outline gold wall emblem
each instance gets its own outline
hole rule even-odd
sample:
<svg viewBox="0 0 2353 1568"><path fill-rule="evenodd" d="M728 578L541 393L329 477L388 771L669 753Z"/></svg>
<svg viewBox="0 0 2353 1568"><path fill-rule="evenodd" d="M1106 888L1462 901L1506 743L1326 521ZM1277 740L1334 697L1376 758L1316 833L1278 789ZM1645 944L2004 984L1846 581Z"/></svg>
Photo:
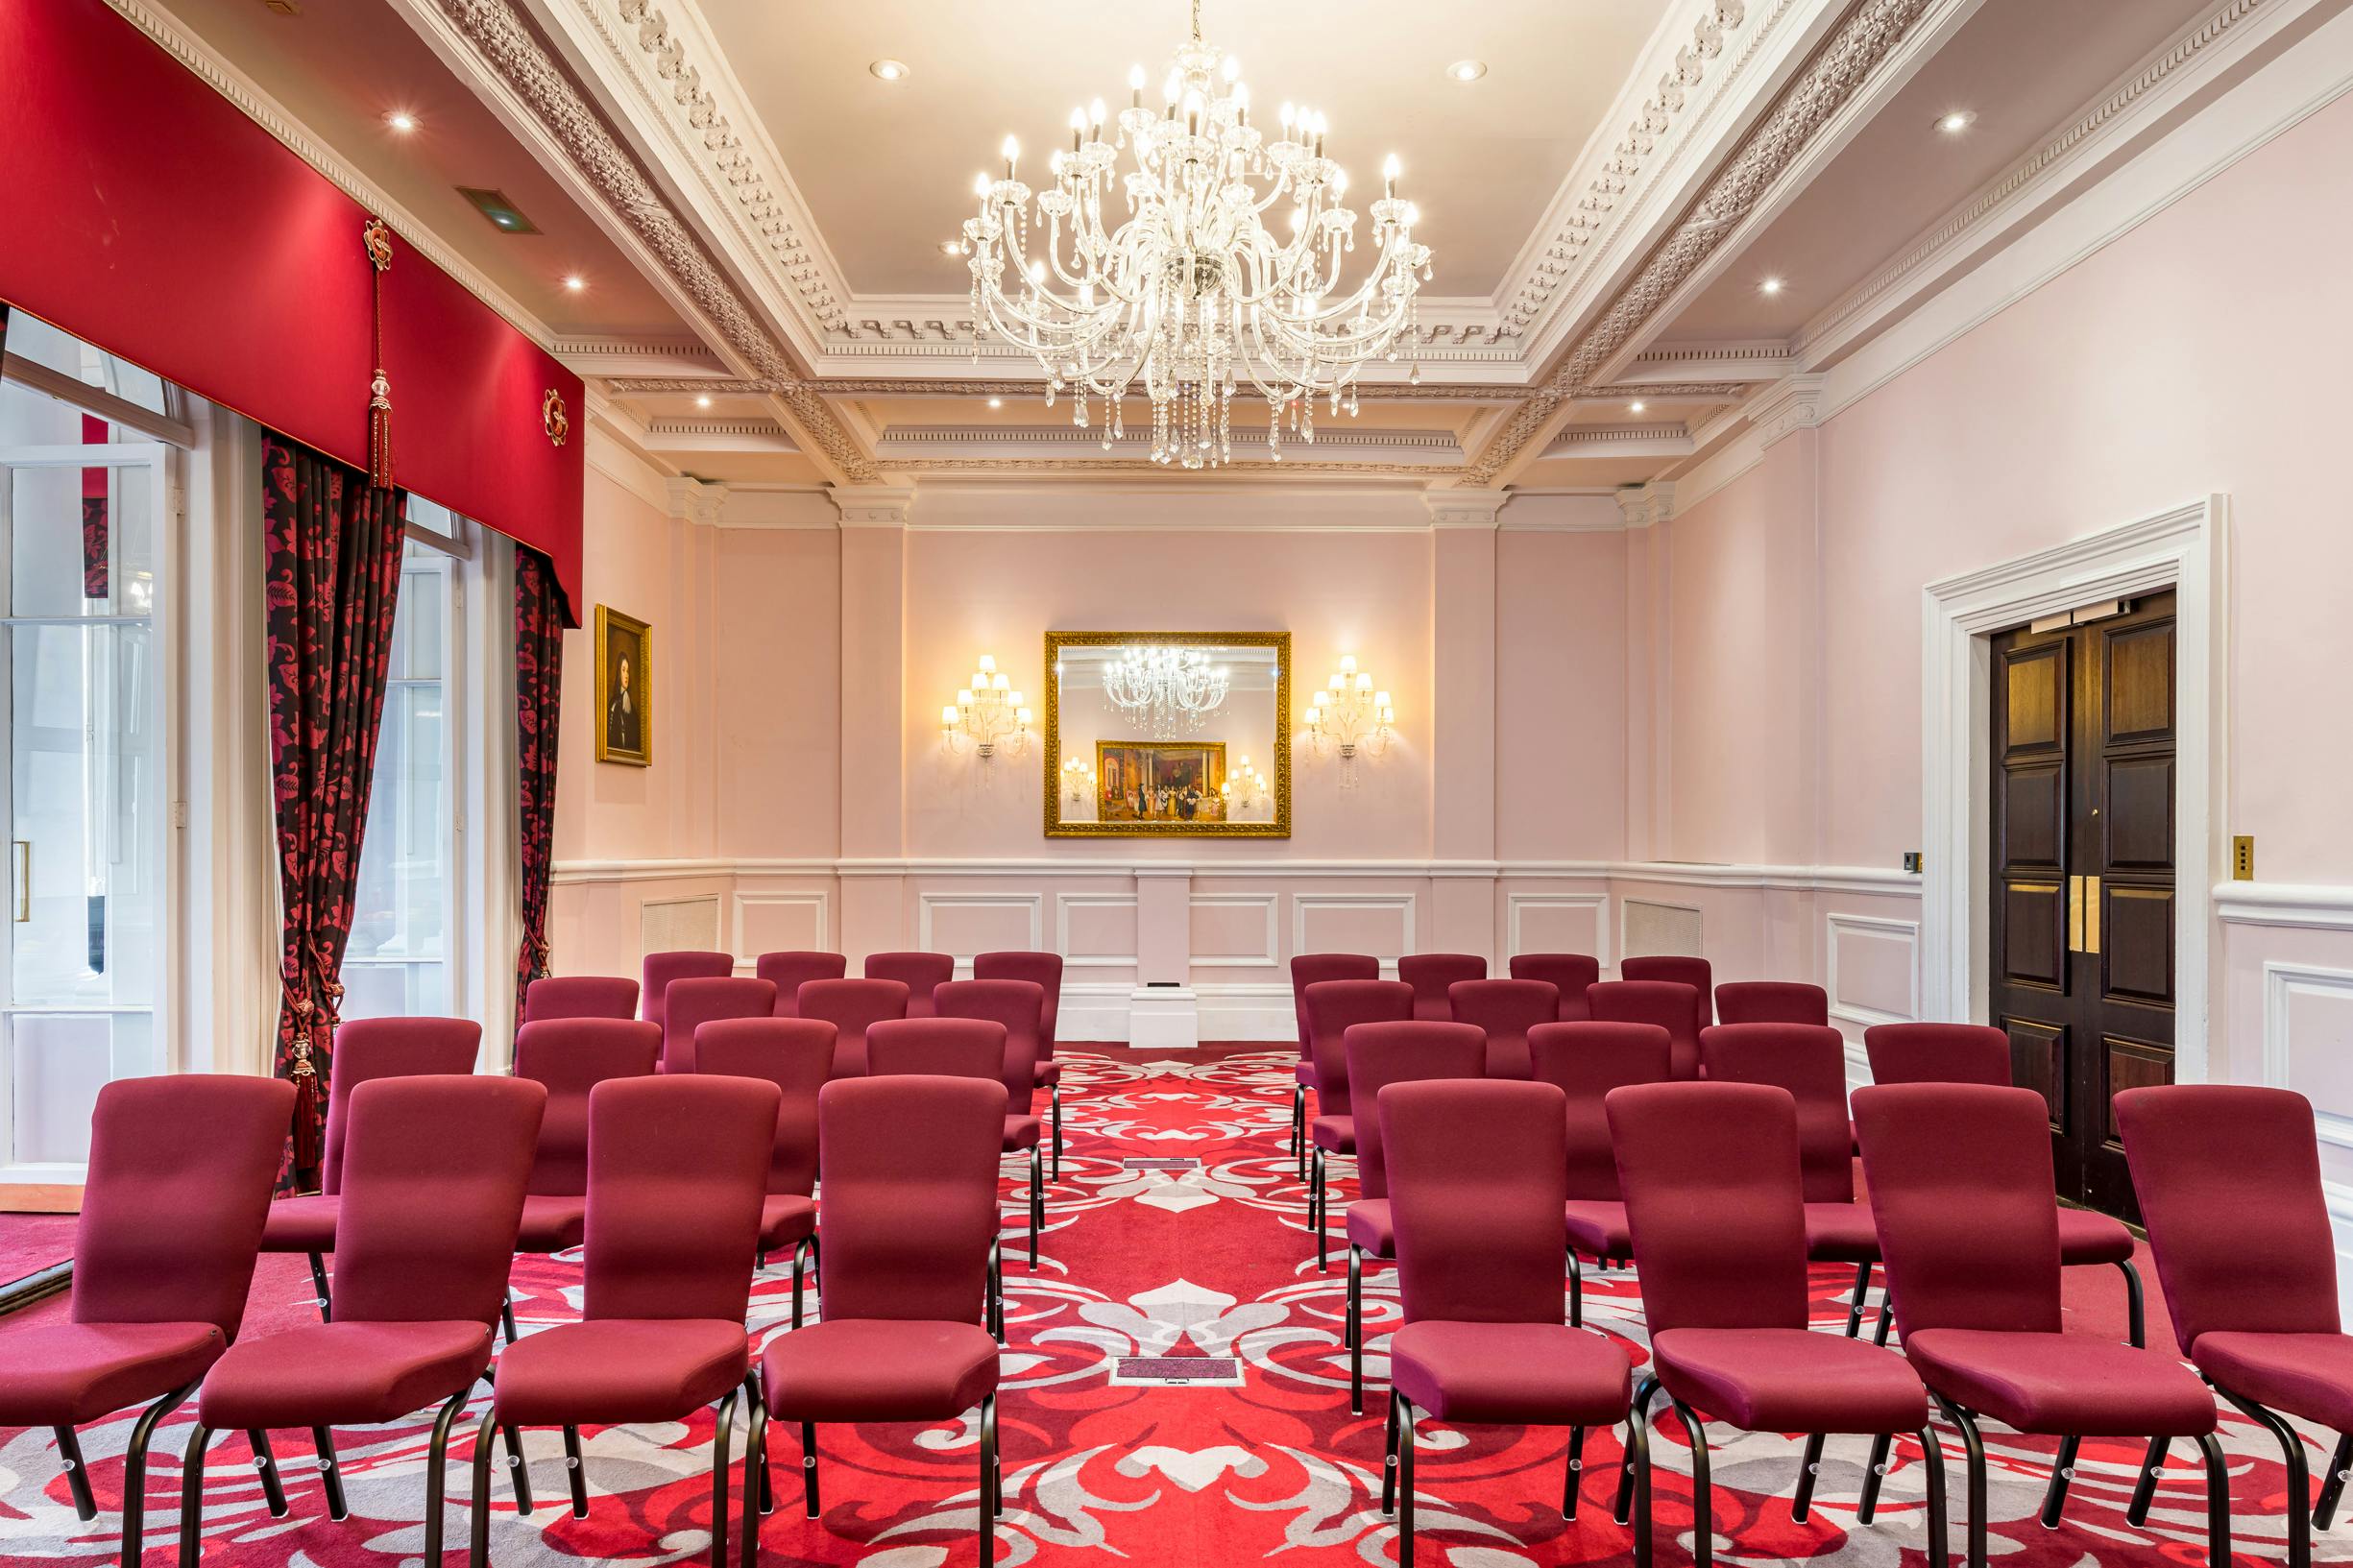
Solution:
<svg viewBox="0 0 2353 1568"><path fill-rule="evenodd" d="M565 403L558 389L548 388L546 392L543 403L543 421L546 433L552 444L560 447L565 444L570 426Z"/></svg>

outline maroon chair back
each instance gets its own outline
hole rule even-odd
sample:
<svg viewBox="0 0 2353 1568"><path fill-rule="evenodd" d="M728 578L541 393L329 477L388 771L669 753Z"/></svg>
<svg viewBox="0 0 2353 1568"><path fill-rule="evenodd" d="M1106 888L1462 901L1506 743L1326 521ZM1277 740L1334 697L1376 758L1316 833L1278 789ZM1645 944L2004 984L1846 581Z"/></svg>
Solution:
<svg viewBox="0 0 2353 1568"><path fill-rule="evenodd" d="M1528 1033L1537 1025L1559 1021L1560 993L1550 982L1528 979L1481 979L1457 982L1449 994L1456 1021L1481 1027L1487 1036L1487 1077L1524 1079L1531 1077Z"/></svg>
<svg viewBox="0 0 2353 1568"><path fill-rule="evenodd" d="M714 1021L696 1031L697 1073L761 1079L776 1085L780 1095L766 1187L767 1194L808 1196L813 1193L817 1172L816 1094L831 1073L837 1031L833 1025L815 1019L772 1018Z"/></svg>
<svg viewBox="0 0 2353 1568"><path fill-rule="evenodd" d="M1702 1033L1702 1061L1708 1080L1778 1087L1793 1097L1802 1164L1805 1201L1822 1203L1854 1202L1853 1144L1847 1100L1845 1043L1838 1031L1830 1027L1789 1024L1716 1025Z"/></svg>
<svg viewBox="0 0 2353 1568"><path fill-rule="evenodd" d="M503 1304L546 1091L530 1079L472 1074L403 1077L364 1083L352 1093L351 1145L336 1230L330 1302L333 1321L495 1321Z"/></svg>
<svg viewBox="0 0 2353 1568"><path fill-rule="evenodd" d="M1396 1083L1380 1092L1378 1102L1405 1319L1560 1323L1564 1319L1562 1276L1566 1244L1563 1096L1550 1084L1492 1080Z"/></svg>
<svg viewBox="0 0 2353 1568"><path fill-rule="evenodd" d="M1687 984L1694 989L1693 1029L1705 1028L1714 1022L1710 1001L1712 993L1712 975L1710 963L1703 958L1685 955L1648 955L1624 958L1619 965L1620 979L1626 981L1657 981Z"/></svg>
<svg viewBox="0 0 2353 1568"><path fill-rule="evenodd" d="M781 1095L771 1082L736 1076L680 1073L600 1084L591 1095L591 1159L586 1209L583 1318L647 1318L741 1321L746 1313Z"/></svg>
<svg viewBox="0 0 2353 1568"><path fill-rule="evenodd" d="M954 978L955 959L950 954L923 952L894 952L867 954L861 972L867 979L893 979L908 985L910 996L905 1016L911 1018L934 1017L934 994L936 987Z"/></svg>
<svg viewBox="0 0 2353 1568"><path fill-rule="evenodd" d="M1561 1088L1565 1098L1566 1193L1571 1201L1617 1201L1620 1197L1617 1170L1604 1100L1611 1091L1624 1086L1665 1082L1671 1080L1671 1041L1666 1029L1655 1025L1583 1022L1540 1024L1528 1031L1533 1078Z"/></svg>
<svg viewBox="0 0 2353 1568"><path fill-rule="evenodd" d="M1978 1085L1915 1084L1862 1087L1852 1098L1869 1194L1898 1328L1906 1339L1918 1330L1951 1328L2055 1333L2061 1329L2060 1259L2048 1104L2030 1090Z"/></svg>
<svg viewBox="0 0 2353 1568"><path fill-rule="evenodd" d="M798 1017L833 1023L837 1031L832 1076L837 1079L865 1075L867 1069L867 1030L876 1023L909 1017L910 990L904 982L888 979L846 978L805 981L796 999Z"/></svg>
<svg viewBox="0 0 2353 1568"><path fill-rule="evenodd" d="M1829 1021L1827 992L1820 986L1800 982L1752 981L1720 983L1714 990L1716 1019L1723 1025L1787 1024L1828 1026Z"/></svg>
<svg viewBox="0 0 2353 1568"><path fill-rule="evenodd" d="M846 976L847 957L838 953L804 951L782 951L760 954L755 961L755 977L772 983L776 989L775 1017L797 1017L797 990L803 982L817 979L839 979Z"/></svg>
<svg viewBox="0 0 2353 1568"><path fill-rule="evenodd" d="M1878 1084L1930 1082L2012 1086L2013 1080L2009 1040L2004 1030L1989 1025L1935 1023L1910 1023L1873 1025L1865 1029L1865 1046L1872 1080Z"/></svg>
<svg viewBox="0 0 2353 1568"><path fill-rule="evenodd" d="M542 1084L547 1096L525 1192L538 1195L579 1196L587 1192L590 1096L595 1085L609 1079L648 1076L655 1073L662 1046L662 1030L650 1023L631 1019L573 1018L525 1023L517 1033L514 1075Z"/></svg>
<svg viewBox="0 0 2353 1568"><path fill-rule="evenodd" d="M1009 1115L1022 1116L1032 1114L1035 1090L1035 1064L1040 1058L1040 1031L1046 993L1036 982L1017 979L974 979L945 982L934 990L934 1006L939 1019L983 1020L1000 1024L1005 1031L1001 1074L1008 1092Z"/></svg>
<svg viewBox="0 0 2353 1568"><path fill-rule="evenodd" d="M1558 1022L1580 1022L1591 1017L1586 1000L1587 990L1600 978L1600 967L1597 957L1572 953L1524 953L1512 956L1508 970L1512 978L1546 981L1555 985L1560 997Z"/></svg>
<svg viewBox="0 0 2353 1568"><path fill-rule="evenodd" d="M643 983L641 1001L645 1021L667 1025L666 995L668 985L676 979L730 977L734 971L734 959L731 953L695 951L678 951L648 953L643 958Z"/></svg>
<svg viewBox="0 0 2353 1568"><path fill-rule="evenodd" d="M1360 1197L1384 1198L1389 1192L1377 1110L1379 1090L1396 1082L1481 1078L1484 1073L1486 1048L1484 1032L1470 1025L1441 1022L1395 1021L1355 1024L1343 1032L1350 1098L1364 1100L1368 1112L1354 1118Z"/></svg>
<svg viewBox="0 0 2353 1568"><path fill-rule="evenodd" d="M1004 1085L1008 1075L1006 1065L1008 1038L1005 1026L990 1019L934 1018L878 1021L867 1032L867 1076L921 1075L984 1078Z"/></svg>
<svg viewBox="0 0 2353 1568"><path fill-rule="evenodd" d="M82 1210L76 1226L70 1305L71 1320L84 1323L209 1322L233 1342L243 1315L266 1215L293 1109L295 1089L289 1080L225 1074L193 1074L116 1080L101 1087L96 1099Z"/></svg>
<svg viewBox="0 0 2353 1568"><path fill-rule="evenodd" d="M1303 994L1320 1114L1330 1118L1352 1115L1345 1043L1346 1029L1365 1023L1411 1021L1414 1015L1414 989L1403 981L1376 980L1328 980L1310 983Z"/></svg>
<svg viewBox="0 0 2353 1568"><path fill-rule="evenodd" d="M1449 987L1457 981L1486 979L1489 964L1483 956L1461 953L1422 953L1401 956L1397 961L1398 978L1415 989L1415 1019L1431 1022L1453 1022Z"/></svg>
<svg viewBox="0 0 2353 1568"><path fill-rule="evenodd" d="M1312 1043L1304 998L1305 990L1309 984L1340 980L1372 980L1380 978L1380 959L1370 955L1346 953L1296 954L1290 961L1300 1060L1312 1061Z"/></svg>
<svg viewBox="0 0 2353 1568"><path fill-rule="evenodd" d="M719 1019L773 1017L777 993L772 983L757 977L693 977L671 981L666 1005L662 1072L691 1073L696 1070L694 1036L701 1025Z"/></svg>
<svg viewBox="0 0 2353 1568"><path fill-rule="evenodd" d="M377 1079L402 1076L467 1074L473 1073L479 1048L481 1026L471 1020L428 1017L415 1018L354 1019L335 1028L321 1173L324 1194L339 1194L350 1098L360 1085Z"/></svg>
<svg viewBox="0 0 2353 1568"><path fill-rule="evenodd" d="M1680 982L1624 980L1597 982L1588 989L1587 998L1591 1019L1598 1022L1637 1023L1656 1025L1669 1030L1673 1049L1673 1070L1676 1080L1697 1079L1700 1069L1700 1048L1692 988Z"/></svg>
<svg viewBox="0 0 2353 1568"><path fill-rule="evenodd" d="M2179 1347L2187 1356L2199 1335L2212 1331L2333 1334L2341 1326L2332 1233L2322 1182L2314 1111L2305 1097L2288 1090L2246 1086L2178 1085L2126 1090L2113 1101L2134 1185Z"/></svg>
<svg viewBox="0 0 2353 1568"><path fill-rule="evenodd" d="M973 978L984 980L1026 980L1040 986L1044 996L1039 1027L1039 1060L1054 1060L1064 959L1056 953L1007 951L979 953L973 960Z"/></svg>
<svg viewBox="0 0 2353 1568"><path fill-rule="evenodd" d="M576 977L546 977L532 980L526 988L523 1024L579 1018L636 1020L641 982L627 977L580 976Z"/></svg>
<svg viewBox="0 0 2353 1568"><path fill-rule="evenodd" d="M1704 1083L1662 1083L1613 1090L1606 1103L1647 1325L1652 1335L1678 1328L1805 1328L1808 1321L1807 1265L1796 1108L1788 1093L1768 1085L1710 1081Z"/></svg>
<svg viewBox="0 0 2353 1568"><path fill-rule="evenodd" d="M1007 1100L1001 1083L964 1078L912 1075L836 1081L825 1086L819 1097L820 1146L825 1178L820 1306L825 1319L884 1319L978 1322L982 1316L989 1248L1001 1229L997 1173Z"/></svg>

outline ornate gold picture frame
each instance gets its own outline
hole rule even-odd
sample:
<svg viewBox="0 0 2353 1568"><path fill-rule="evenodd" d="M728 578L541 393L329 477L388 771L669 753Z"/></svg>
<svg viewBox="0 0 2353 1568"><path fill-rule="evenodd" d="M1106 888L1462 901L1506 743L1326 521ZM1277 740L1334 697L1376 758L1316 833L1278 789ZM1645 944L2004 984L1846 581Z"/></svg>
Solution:
<svg viewBox="0 0 2353 1568"><path fill-rule="evenodd" d="M653 730L650 629L647 623L598 603L594 609L593 644L595 660L595 727L597 761L650 767Z"/></svg>
<svg viewBox="0 0 2353 1568"><path fill-rule="evenodd" d="M1288 837L1292 834L1292 697L1291 635L1286 632L1049 632L1044 639L1043 831L1046 837ZM1201 797L1233 778L1225 767L1228 746L1255 749L1212 713L1195 731L1173 736L1135 732L1095 733L1083 725L1075 733L1073 756L1094 763L1081 805L1070 803L1075 785L1065 756L1063 688L1066 664L1079 664L1086 655L1131 645L1261 652L1253 662L1254 690L1229 693L1226 702L1272 703L1262 718L1234 707L1234 726L1271 737L1271 786L1252 808L1229 801L1220 790L1214 808ZM1132 789L1140 784L1146 788L1140 806L1131 792L1125 806L1105 806L1103 795L1111 789ZM1273 688L1269 692L1263 679L1271 660ZM1270 811L1258 820L1233 819ZM1234 773L1248 777L1238 760Z"/></svg>

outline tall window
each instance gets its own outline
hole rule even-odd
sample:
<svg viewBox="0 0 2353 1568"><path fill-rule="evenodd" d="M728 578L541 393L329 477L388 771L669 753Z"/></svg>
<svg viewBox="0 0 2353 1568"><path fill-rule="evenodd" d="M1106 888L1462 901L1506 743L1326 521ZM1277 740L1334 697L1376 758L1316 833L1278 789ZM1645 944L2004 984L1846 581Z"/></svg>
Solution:
<svg viewBox="0 0 2353 1568"><path fill-rule="evenodd" d="M455 930L462 881L458 858L459 738L459 580L465 566L466 523L439 506L412 496L385 702L349 946L343 968L345 1018L455 1014L461 991Z"/></svg>
<svg viewBox="0 0 2353 1568"><path fill-rule="evenodd" d="M163 639L157 635L172 446L155 432L171 426L171 392L157 378L20 313L9 324L7 381L0 381L0 733L8 753L0 776L0 813L8 827L5 998L0 998L0 1164L21 1179L52 1167L69 1180L86 1158L90 1108L106 1081L158 1071L166 901Z"/></svg>

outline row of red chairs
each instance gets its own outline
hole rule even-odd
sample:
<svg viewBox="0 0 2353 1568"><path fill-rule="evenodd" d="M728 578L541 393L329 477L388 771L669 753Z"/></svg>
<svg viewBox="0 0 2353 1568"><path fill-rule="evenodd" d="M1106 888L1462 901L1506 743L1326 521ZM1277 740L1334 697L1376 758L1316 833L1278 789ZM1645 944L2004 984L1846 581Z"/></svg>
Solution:
<svg viewBox="0 0 2353 1568"><path fill-rule="evenodd" d="M711 1565L727 1563L730 1431L739 1395L747 1407L742 1562L754 1563L759 1514L774 1508L765 1436L769 1418L799 1423L807 1512L817 1517L817 1424L947 1420L980 1408L982 1564L990 1563L1002 1482L994 1436L1000 1340L998 1157L1009 1099L1001 1082L923 1073L829 1082L809 1073L830 1254L820 1269L821 1322L770 1338L754 1365L744 1319L787 1096L757 1075L644 1073L598 1082L586 1097L582 1315L493 1351L552 1097L531 1078L426 1073L362 1082L350 1093L344 1117L330 1321L236 1343L294 1094L285 1081L211 1075L124 1081L104 1088L97 1102L68 1322L0 1334L0 1424L53 1427L80 1516L97 1511L73 1428L148 1400L126 1450L123 1562L141 1560L147 1452L158 1422L194 1394L197 1406L183 1468L180 1562L195 1568L201 1548L206 1453L217 1431L246 1431L273 1518L289 1511L268 1433L310 1428L331 1517L348 1513L330 1429L398 1420L438 1406L428 1448L424 1561L440 1562L449 1433L478 1381L492 1385L473 1449L471 1562L487 1564L492 1427L502 1430L518 1510L533 1509L519 1429L561 1427L574 1517L589 1513L579 1427L680 1421L716 1403ZM902 1022L903 1043L970 1036L959 1020ZM711 1044L724 1056L743 1030L793 1030L795 1020L743 1022ZM626 1021L587 1020L529 1028L642 1029Z"/></svg>

